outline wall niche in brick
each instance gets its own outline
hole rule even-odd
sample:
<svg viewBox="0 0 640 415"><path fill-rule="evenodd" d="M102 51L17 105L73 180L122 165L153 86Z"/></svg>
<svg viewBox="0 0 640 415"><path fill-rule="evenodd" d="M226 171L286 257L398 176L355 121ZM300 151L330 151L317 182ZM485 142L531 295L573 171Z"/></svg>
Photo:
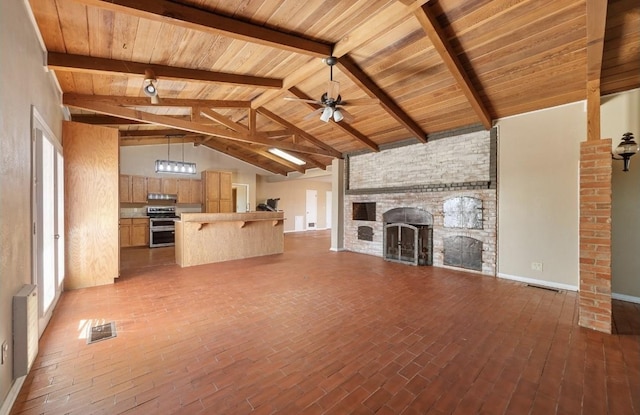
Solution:
<svg viewBox="0 0 640 415"><path fill-rule="evenodd" d="M371 241L373 241L373 228L369 226L359 226L357 232L358 236L358 240Z"/></svg>

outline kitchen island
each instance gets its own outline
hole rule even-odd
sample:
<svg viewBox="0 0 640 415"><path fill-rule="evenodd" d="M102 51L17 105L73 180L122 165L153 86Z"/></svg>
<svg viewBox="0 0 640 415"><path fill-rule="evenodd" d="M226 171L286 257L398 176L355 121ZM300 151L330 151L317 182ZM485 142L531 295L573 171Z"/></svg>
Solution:
<svg viewBox="0 0 640 415"><path fill-rule="evenodd" d="M284 237L283 230L284 212L265 212L232 213L182 213L180 220L175 222L175 250L176 262L179 266L184 267L282 253L284 249Z"/></svg>

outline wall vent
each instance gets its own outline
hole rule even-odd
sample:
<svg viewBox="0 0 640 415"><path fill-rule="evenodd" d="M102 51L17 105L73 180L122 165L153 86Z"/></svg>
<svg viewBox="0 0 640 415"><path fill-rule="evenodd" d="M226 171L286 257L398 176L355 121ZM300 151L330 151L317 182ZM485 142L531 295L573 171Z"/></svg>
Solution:
<svg viewBox="0 0 640 415"><path fill-rule="evenodd" d="M36 285L24 285L13 298L13 354L14 358L13 367L13 376L15 380L26 375L30 370L38 352L38 302Z"/></svg>

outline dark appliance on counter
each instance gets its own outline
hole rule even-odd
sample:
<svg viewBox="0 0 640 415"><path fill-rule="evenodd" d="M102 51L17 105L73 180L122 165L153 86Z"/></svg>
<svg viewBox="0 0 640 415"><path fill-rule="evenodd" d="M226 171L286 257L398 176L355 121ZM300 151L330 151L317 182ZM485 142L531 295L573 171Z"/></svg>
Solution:
<svg viewBox="0 0 640 415"><path fill-rule="evenodd" d="M280 199L278 198L276 199L268 199L267 198L266 203L261 203L257 205L257 210L260 211L277 211L277 206Z"/></svg>
<svg viewBox="0 0 640 415"><path fill-rule="evenodd" d="M180 218L176 214L176 210L175 206L147 206L147 215L149 218L150 240L149 248L171 246L175 245L175 221Z"/></svg>

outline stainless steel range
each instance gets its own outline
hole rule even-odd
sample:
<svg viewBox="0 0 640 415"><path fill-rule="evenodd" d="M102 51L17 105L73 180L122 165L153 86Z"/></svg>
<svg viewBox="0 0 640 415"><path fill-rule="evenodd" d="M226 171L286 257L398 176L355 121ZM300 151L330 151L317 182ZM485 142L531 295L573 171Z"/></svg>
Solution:
<svg viewBox="0 0 640 415"><path fill-rule="evenodd" d="M175 206L147 206L147 216L149 216L150 224L150 242L149 247L158 247L171 246L175 245L175 221L179 218L176 214Z"/></svg>

